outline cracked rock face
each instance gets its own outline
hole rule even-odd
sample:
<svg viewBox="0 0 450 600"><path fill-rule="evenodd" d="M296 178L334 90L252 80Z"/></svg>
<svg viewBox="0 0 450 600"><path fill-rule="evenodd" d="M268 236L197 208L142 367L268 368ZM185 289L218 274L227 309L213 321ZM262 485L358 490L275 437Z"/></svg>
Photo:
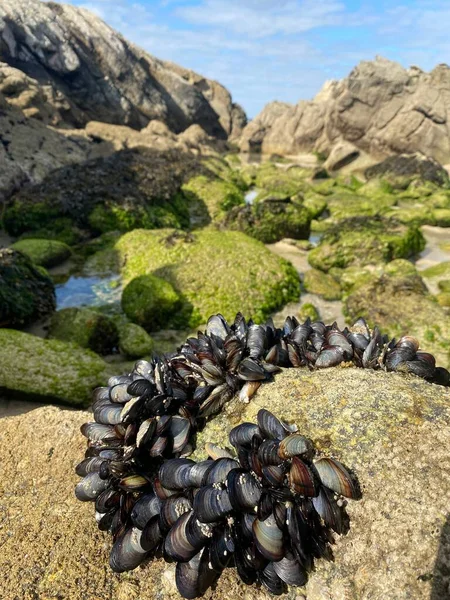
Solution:
<svg viewBox="0 0 450 600"><path fill-rule="evenodd" d="M36 0L2 0L0 7L0 53L2 60L38 82L41 87L50 86L58 96L58 102L64 104L64 120L70 127L82 127L91 119L140 129L153 119L158 119L166 123L176 134L197 122L209 134L222 139L238 136L245 124L245 114L241 108L232 102L230 94L224 87L193 72L168 62L161 61L128 42L118 33L89 11L71 6Z"/></svg>
<svg viewBox="0 0 450 600"><path fill-rule="evenodd" d="M275 102L267 105L263 110L244 130L241 140L241 149L245 151L260 150L265 153L290 154L308 151L318 151L329 154L337 144L348 143L357 159L357 151L366 153L377 159L396 153L411 153L419 151L445 164L450 162L450 133L448 123L450 112L450 68L446 65L438 65L429 74L416 67L405 69L393 61L378 57L373 61L362 61L344 80L327 82L317 96L311 101L300 101L296 106Z"/></svg>

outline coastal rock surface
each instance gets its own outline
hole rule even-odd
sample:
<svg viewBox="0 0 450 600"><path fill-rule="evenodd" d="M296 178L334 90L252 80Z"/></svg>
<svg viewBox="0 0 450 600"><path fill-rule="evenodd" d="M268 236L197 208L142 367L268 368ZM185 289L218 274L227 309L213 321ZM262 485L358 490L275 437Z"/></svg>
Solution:
<svg viewBox="0 0 450 600"><path fill-rule="evenodd" d="M259 151L270 154L293 155L303 152L316 151L328 156L336 145L349 149L340 158L347 164L365 152L377 160L396 153L412 153L418 151L445 164L450 162L450 137L448 127L448 116L450 109L450 68L442 63L428 73L416 67L405 69L399 64L378 56L374 61L362 61L344 80L327 82L317 96L311 101L301 101L296 105L275 102L268 104L258 116L246 126L240 141L242 151ZM340 161L333 160L328 166L338 168Z"/></svg>
<svg viewBox="0 0 450 600"><path fill-rule="evenodd" d="M3 0L0 7L0 51L3 61L36 80L38 86L50 86L58 96L58 103L64 102L64 122L73 127L82 127L90 120L129 126L138 129L145 127L151 119L163 120L174 132L181 132L194 123L200 124L208 134L224 139L238 135L245 124L245 114L239 106L233 103L229 92L218 83L174 64L159 60L126 40L95 15L87 10L69 5L35 0Z"/></svg>
<svg viewBox="0 0 450 600"><path fill-rule="evenodd" d="M443 599L449 593L450 528L448 523L449 465L445 458L450 440L450 394L448 390L413 377L349 368L335 368L311 373L303 369L289 370L277 375L274 383L264 385L249 404L241 404L236 398L228 404L223 414L212 420L198 437L197 457L205 456L200 449L207 440L227 445L227 432L240 421L254 421L259 408L264 407L297 424L302 432L314 439L321 450L337 458L357 472L363 489L363 500L347 504L352 525L349 534L336 542L334 563L320 562L304 588L292 588L284 598L315 600L370 600ZM109 600L136 600L140 598L179 598L174 583L174 566L158 560L123 575L113 574L107 566L111 540L96 528L93 505L75 501L73 489L78 479L73 470L85 452L85 440L79 432L80 425L91 418L90 413L28 405L25 413L1 419L0 458L2 463L0 527L2 584L0 598L57 598ZM221 577L215 590L206 592L206 599L245 598L249 600L268 599L270 595L254 586L248 587L239 581L233 569L227 569Z"/></svg>

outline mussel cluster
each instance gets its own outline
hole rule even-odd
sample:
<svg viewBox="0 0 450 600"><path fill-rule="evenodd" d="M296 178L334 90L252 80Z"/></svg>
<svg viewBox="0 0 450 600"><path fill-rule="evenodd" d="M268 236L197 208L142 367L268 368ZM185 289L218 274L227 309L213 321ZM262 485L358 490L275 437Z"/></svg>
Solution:
<svg viewBox="0 0 450 600"><path fill-rule="evenodd" d="M140 509L148 520L140 534L140 546L152 555L162 555L168 562L176 561L176 584L183 598L194 598L202 594L219 576L226 567L234 566L245 584L260 583L276 596L286 591L286 585L303 586L316 558L332 559L333 531L342 534L348 532L349 522L343 497L360 499L359 484L353 475L339 462L330 458L316 458L313 444L293 427L283 423L267 410L261 409L257 417L257 424L244 423L231 430L229 438L235 453L211 444L205 445L210 459L197 463L186 458L170 459L159 469L157 492L144 497Z"/></svg>
<svg viewBox="0 0 450 600"><path fill-rule="evenodd" d="M286 583L301 581L312 566L313 558L330 556L330 529L344 533L349 521L333 494L356 497L355 481L340 464L330 459L313 460L313 446L270 415L259 416L257 426L245 424L231 433L230 441L236 451L236 457L211 455L213 462L194 464L186 458L191 453L195 433L237 393L242 401L248 401L260 386L282 368L306 366L311 369L335 366L343 362L353 362L357 367L414 373L434 383L450 385L448 370L436 366L433 355L419 350L419 343L412 336L390 341L375 328L372 332L361 318L349 329L308 320L300 324L295 317L288 317L282 328L276 328L271 320L260 326L238 314L230 326L220 314L210 318L205 332L191 338L175 353L149 361L139 360L131 373L110 378L107 385L94 391L93 411L95 422L83 424L81 431L89 439L85 458L75 469L81 480L76 487L76 497L83 501L94 501L99 529L112 533L114 542L110 563L116 572L133 569L150 556L160 554L169 560L176 560L180 592L201 595L220 572L219 564L220 544L228 544L225 557L231 555L242 579L251 583L258 580L275 593ZM270 538L270 532L282 537L283 556L279 559L271 558L261 548L260 536ZM196 551L192 556L171 551L172 538L182 526L188 544ZM234 514L250 487L254 488L256 502L240 515ZM282 450L300 438L305 445L302 451ZM244 497L233 491L236 485L234 479L241 481ZM216 520L208 520L207 510L213 510ZM274 422L273 429L263 423L266 418ZM172 531L181 514L185 520ZM256 513L257 535L251 521ZM296 477L303 481L304 488L296 486ZM307 550L300 548L307 535ZM184 514L196 515L194 522ZM177 473L178 480L171 479L172 472ZM199 547L196 535L204 540Z"/></svg>

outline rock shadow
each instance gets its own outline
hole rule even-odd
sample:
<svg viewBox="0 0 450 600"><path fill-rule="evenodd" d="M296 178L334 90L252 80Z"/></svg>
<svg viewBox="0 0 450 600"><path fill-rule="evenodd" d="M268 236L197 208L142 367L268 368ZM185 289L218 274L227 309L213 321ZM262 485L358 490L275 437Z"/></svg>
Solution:
<svg viewBox="0 0 450 600"><path fill-rule="evenodd" d="M444 525L441 532L440 541L438 552L436 559L432 576L432 584L430 600L444 600L450 598L450 514L448 514Z"/></svg>

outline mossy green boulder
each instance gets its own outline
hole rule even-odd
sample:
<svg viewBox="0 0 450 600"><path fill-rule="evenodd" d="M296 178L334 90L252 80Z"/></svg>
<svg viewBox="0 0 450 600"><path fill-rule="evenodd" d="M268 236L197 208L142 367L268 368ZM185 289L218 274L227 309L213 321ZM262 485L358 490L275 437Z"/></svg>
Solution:
<svg viewBox="0 0 450 600"><path fill-rule="evenodd" d="M318 246L309 252L308 259L311 266L323 271L329 271L332 267L345 268L353 265L360 266L374 264L385 263L397 258L408 258L421 252L425 246L425 240L419 229L414 226L408 226L397 221L378 216L370 218L356 217L340 221L325 231Z"/></svg>
<svg viewBox="0 0 450 600"><path fill-rule="evenodd" d="M224 222L226 228L240 231L255 238L264 243L274 243L284 238L301 239L307 239L310 234L311 212L299 201L295 201L288 198L281 199L269 198L261 201L256 201L252 204L232 209L227 215Z"/></svg>
<svg viewBox="0 0 450 600"><path fill-rule="evenodd" d="M319 321L320 317L319 313L316 307L311 303L303 303L300 308L297 316L300 322L304 322L308 317L312 321Z"/></svg>
<svg viewBox="0 0 450 600"><path fill-rule="evenodd" d="M48 337L74 343L83 348L88 348L99 354L110 354L117 349L119 338L117 327L111 319L101 313L85 308L72 307L63 309L58 311L53 314L50 324Z"/></svg>
<svg viewBox="0 0 450 600"><path fill-rule="evenodd" d="M439 281L438 286L441 291L450 293L450 279L445 279L447 280L443 280Z"/></svg>
<svg viewBox="0 0 450 600"><path fill-rule="evenodd" d="M119 351L129 359L146 357L151 355L154 347L154 342L148 333L139 325L132 323L125 323L119 326Z"/></svg>
<svg viewBox="0 0 450 600"><path fill-rule="evenodd" d="M448 308L450 307L450 292L440 292L440 293L436 295L436 299L439 305L443 307Z"/></svg>
<svg viewBox="0 0 450 600"><path fill-rule="evenodd" d="M44 268L35 265L25 254L10 248L0 248L0 326L12 327L26 325L46 315L55 309L56 303L54 285Z"/></svg>
<svg viewBox="0 0 450 600"><path fill-rule="evenodd" d="M191 179L182 186L182 191L189 204L189 209L192 226L202 226L222 219L225 215L227 211L236 206L244 204L244 193L235 183L218 178L204 175L197 175Z"/></svg>
<svg viewBox="0 0 450 600"><path fill-rule="evenodd" d="M423 348L433 353L439 364L448 368L450 361L450 318L445 311L427 291L425 284L414 266L406 260L395 260L385 266L381 274L375 275L366 283L360 286L349 294L344 303L344 311L350 323L354 322L359 316L365 317L371 327L378 324L382 331L396 337L407 334L413 335L419 339Z"/></svg>
<svg viewBox="0 0 450 600"><path fill-rule="evenodd" d="M307 182L307 178L311 175L311 171L297 166L291 166L287 168L279 167L271 162L265 162L258 167L255 176L255 186L264 192L268 195L282 197L292 197L304 190L310 188Z"/></svg>
<svg viewBox="0 0 450 600"><path fill-rule="evenodd" d="M0 329L0 392L11 397L26 399L43 402L53 402L69 404L75 406L86 406L90 404L92 391L97 386L104 385L112 369L97 355L76 345L56 340L45 340L29 334L9 329Z"/></svg>
<svg viewBox="0 0 450 600"><path fill-rule="evenodd" d="M450 227L450 208L437 208L433 210L434 224L441 227Z"/></svg>
<svg viewBox="0 0 450 600"><path fill-rule="evenodd" d="M129 282L123 290L122 299L122 308L124 312L130 320L145 328L148 331L154 331L159 329L170 328L170 325L182 306L181 298L170 283L162 278L149 274L145 274L136 277Z"/></svg>
<svg viewBox="0 0 450 600"><path fill-rule="evenodd" d="M328 273L325 273L316 269L311 269L305 272L303 280L303 285L306 291L320 296L327 300L338 300L341 296L341 289L339 284L333 276Z"/></svg>
<svg viewBox="0 0 450 600"><path fill-rule="evenodd" d="M396 203L396 197L388 194L379 195L375 198L372 196L367 196L347 190L327 196L327 206L331 216L334 221L350 218L356 216L363 216L372 217L383 214Z"/></svg>
<svg viewBox="0 0 450 600"><path fill-rule="evenodd" d="M217 230L211 227L199 230L192 234L171 230L146 231L136 230L123 236L116 244L113 251L117 254L125 285L141 275L155 275L170 283L183 300L183 308L175 315L183 318L183 325L187 328L205 323L211 314L221 312L228 319L233 319L239 310L258 321L265 319L274 311L290 301L299 301L300 285L298 275L293 266L266 249L262 243L239 232Z"/></svg>
<svg viewBox="0 0 450 600"><path fill-rule="evenodd" d="M68 259L71 255L71 248L66 244L57 240L37 239L22 239L12 245L12 248L21 252L27 256L36 264L47 268L58 265Z"/></svg>

